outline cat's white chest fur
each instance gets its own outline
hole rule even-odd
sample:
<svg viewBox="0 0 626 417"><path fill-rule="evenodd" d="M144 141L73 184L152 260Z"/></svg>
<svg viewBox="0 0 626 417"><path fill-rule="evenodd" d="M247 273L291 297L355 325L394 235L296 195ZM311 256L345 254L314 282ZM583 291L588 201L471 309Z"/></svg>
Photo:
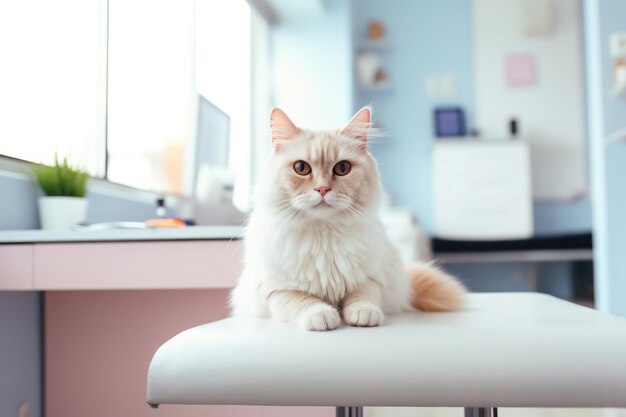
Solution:
<svg viewBox="0 0 626 417"><path fill-rule="evenodd" d="M249 254L255 254L246 261L248 267L254 265L255 273L267 274L260 279L269 284L278 281L284 286L313 295L336 305L340 303L344 296L355 289L358 285L368 279L382 278L382 253L375 247L381 243L380 239L382 228L378 221L348 225L325 222L315 222L305 225L292 224L288 222L274 223L259 216L254 219L248 234Z"/></svg>
<svg viewBox="0 0 626 417"><path fill-rule="evenodd" d="M331 224L319 222L299 229L294 229L278 234L272 241L284 251L276 257L274 266L280 269L285 279L291 283L295 288L317 296L337 305L348 292L353 291L356 286L368 278L368 274L372 272L376 259L368 259L367 254L372 254L368 248L371 244L365 232L356 227L351 230Z"/></svg>

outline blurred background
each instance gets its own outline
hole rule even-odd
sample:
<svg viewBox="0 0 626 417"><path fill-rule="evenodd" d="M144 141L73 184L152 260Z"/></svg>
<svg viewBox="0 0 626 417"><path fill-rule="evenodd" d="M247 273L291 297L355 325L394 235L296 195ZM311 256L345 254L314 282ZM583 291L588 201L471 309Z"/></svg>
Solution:
<svg viewBox="0 0 626 417"><path fill-rule="evenodd" d="M163 199L168 215L202 225L239 224L254 204L252 196L261 163L270 151L268 116L272 107L282 107L298 126L318 129L341 127L364 104L374 108L374 126L386 133L369 143L388 194L382 213L387 229L407 260L436 260L474 291L539 291L626 317L626 114L626 2L619 0L298 0L66 0L44 1L0 1L0 231L40 228L36 199L40 194L27 172L32 162L51 164L57 154L83 167L91 175L86 224L144 220L154 217L155 200ZM23 310L38 327L38 301L1 293L8 318Z"/></svg>

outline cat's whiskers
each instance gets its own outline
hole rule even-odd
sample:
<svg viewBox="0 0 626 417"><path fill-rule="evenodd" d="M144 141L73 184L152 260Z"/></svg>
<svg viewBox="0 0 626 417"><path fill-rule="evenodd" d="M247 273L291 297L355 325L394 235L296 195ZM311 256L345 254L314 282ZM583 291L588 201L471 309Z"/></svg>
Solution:
<svg viewBox="0 0 626 417"><path fill-rule="evenodd" d="M292 203L291 201L287 201L275 207L276 210L278 211L282 211L286 209L290 209L294 208Z"/></svg>
<svg viewBox="0 0 626 417"><path fill-rule="evenodd" d="M302 211L298 207L294 206L293 199L287 198L281 201L277 201L278 204L274 207L276 211L284 215L284 219L289 221L298 220L301 215L302 215Z"/></svg>
<svg viewBox="0 0 626 417"><path fill-rule="evenodd" d="M348 214L351 215L362 216L362 212L361 214L358 210L351 206L347 206L346 209Z"/></svg>
<svg viewBox="0 0 626 417"><path fill-rule="evenodd" d="M283 211L284 209L293 208L293 203L292 199L288 197L284 199L275 201L274 204L274 208L278 211Z"/></svg>
<svg viewBox="0 0 626 417"><path fill-rule="evenodd" d="M351 202L348 206L348 211L349 209L350 213L355 214L364 218L368 217L367 216L365 212L353 204Z"/></svg>

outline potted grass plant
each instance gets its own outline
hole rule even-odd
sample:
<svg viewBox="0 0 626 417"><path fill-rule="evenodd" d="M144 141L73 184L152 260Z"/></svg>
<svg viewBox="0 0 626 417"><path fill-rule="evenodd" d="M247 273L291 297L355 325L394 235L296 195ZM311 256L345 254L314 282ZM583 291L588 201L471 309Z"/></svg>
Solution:
<svg viewBox="0 0 626 417"><path fill-rule="evenodd" d="M87 201L86 197L89 174L84 170L70 165L66 157L61 160L55 155L54 164L50 166L44 165L33 165L34 180L45 195L39 198L39 210L42 229L69 229L74 225L84 221L87 213Z"/></svg>

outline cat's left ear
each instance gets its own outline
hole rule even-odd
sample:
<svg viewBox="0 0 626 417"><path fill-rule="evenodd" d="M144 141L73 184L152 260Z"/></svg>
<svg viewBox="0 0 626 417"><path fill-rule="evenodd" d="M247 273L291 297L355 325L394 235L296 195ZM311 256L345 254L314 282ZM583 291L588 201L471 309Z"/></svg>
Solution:
<svg viewBox="0 0 626 417"><path fill-rule="evenodd" d="M280 108L275 108L271 111L270 120L270 124L273 148L277 151L282 148L282 143L287 140L292 139L300 133L300 129L297 128L286 114Z"/></svg>
<svg viewBox="0 0 626 417"><path fill-rule="evenodd" d="M342 130L343 133L349 136L367 143L369 130L371 123L371 118L372 112L371 107L367 106L360 109L352 118L348 123Z"/></svg>

